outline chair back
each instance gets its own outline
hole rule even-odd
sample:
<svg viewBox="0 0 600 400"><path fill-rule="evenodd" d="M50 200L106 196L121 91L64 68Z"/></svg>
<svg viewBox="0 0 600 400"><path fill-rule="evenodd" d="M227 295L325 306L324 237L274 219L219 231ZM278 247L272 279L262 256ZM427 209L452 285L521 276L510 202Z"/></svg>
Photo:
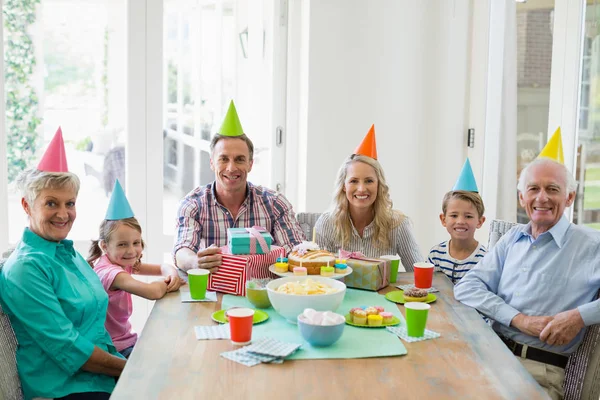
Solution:
<svg viewBox="0 0 600 400"><path fill-rule="evenodd" d="M299 212L296 217L299 224L301 228L304 233L307 240L312 240L313 233L313 229L319 217L320 217L321 213L313 213Z"/></svg>
<svg viewBox="0 0 600 400"><path fill-rule="evenodd" d="M513 227L517 225L517 223L499 220L493 220L490 225L489 237L488 242L488 251L497 243L499 239Z"/></svg>
<svg viewBox="0 0 600 400"><path fill-rule="evenodd" d="M23 399L21 384L18 374L16 363L16 357L17 341L8 317L3 311L0 305L0 399L13 400L19 400ZM3 258L0 258L0 272L5 262L10 252L3 254Z"/></svg>

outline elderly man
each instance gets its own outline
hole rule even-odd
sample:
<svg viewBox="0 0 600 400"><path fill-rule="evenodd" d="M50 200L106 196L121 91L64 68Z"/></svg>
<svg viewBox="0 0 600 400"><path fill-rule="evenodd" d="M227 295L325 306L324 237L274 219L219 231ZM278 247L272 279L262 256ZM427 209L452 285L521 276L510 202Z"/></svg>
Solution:
<svg viewBox="0 0 600 400"><path fill-rule="evenodd" d="M600 252L600 233L590 229L572 224L563 214L566 207L571 206L575 197L576 181L563 165L550 159L542 158L534 161L521 172L518 186L520 203L525 209L530 219L530 224L516 227L503 236L496 246L457 284L454 291L456 299L494 319L493 329L553 398L563 398L562 385L567 356L576 350L584 335L586 326L600 323L600 302L595 299L600 286L600 263L596 257Z"/></svg>
<svg viewBox="0 0 600 400"><path fill-rule="evenodd" d="M232 101L219 133L214 136L210 144L211 154L210 165L215 174L215 181L205 186L197 188L191 192L181 201L178 213L176 242L173 251L178 268L185 271L194 268L204 268L213 271L223 262L219 247L227 244L227 228L261 226L271 233L274 240L273 244L284 247L288 253L296 245L305 239L304 234L296 219L291 205L282 194L247 182L247 175L252 169L254 146L250 139L244 134Z"/></svg>

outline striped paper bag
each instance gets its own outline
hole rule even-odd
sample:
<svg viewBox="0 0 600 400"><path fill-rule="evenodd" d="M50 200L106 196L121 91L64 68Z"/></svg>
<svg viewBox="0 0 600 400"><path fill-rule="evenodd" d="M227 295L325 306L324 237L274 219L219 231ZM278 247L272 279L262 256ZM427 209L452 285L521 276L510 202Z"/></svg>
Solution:
<svg viewBox="0 0 600 400"><path fill-rule="evenodd" d="M269 271L269 266L273 265L278 257L285 257L285 249L278 246L271 246L271 251L266 254L244 255L234 255L230 253L228 246L221 247L223 260L217 272L210 275L208 285L208 290L243 296L245 296L246 292L245 284L247 280L254 279L278 278Z"/></svg>

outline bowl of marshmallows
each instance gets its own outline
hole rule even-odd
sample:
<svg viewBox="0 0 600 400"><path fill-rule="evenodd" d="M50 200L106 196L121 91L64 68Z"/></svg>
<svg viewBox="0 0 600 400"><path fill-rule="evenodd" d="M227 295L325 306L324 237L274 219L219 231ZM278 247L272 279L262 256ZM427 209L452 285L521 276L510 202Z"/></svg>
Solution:
<svg viewBox="0 0 600 400"><path fill-rule="evenodd" d="M345 319L342 315L329 311L321 312L307 307L297 318L297 321L301 336L312 346L321 347L330 346L339 340L343 333L345 325Z"/></svg>

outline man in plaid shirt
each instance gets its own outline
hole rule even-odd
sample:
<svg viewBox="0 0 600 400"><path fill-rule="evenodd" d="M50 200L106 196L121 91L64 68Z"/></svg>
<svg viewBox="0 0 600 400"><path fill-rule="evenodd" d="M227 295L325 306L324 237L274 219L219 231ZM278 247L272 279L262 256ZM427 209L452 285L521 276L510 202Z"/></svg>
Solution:
<svg viewBox="0 0 600 400"><path fill-rule="evenodd" d="M284 247L287 253L296 245L305 240L304 234L296 219L292 206L283 195L275 191L247 182L247 174L252 170L254 145L243 132L232 103L219 133L214 136L210 144L211 154L210 164L216 179L211 183L195 189L184 197L179 206L176 239L173 251L176 265L183 270L198 268L210 269L212 273L221 265L222 259L220 247L227 244L227 228L261 226L271 233L274 240L273 244ZM236 123L231 134L232 127L226 123L233 117Z"/></svg>

